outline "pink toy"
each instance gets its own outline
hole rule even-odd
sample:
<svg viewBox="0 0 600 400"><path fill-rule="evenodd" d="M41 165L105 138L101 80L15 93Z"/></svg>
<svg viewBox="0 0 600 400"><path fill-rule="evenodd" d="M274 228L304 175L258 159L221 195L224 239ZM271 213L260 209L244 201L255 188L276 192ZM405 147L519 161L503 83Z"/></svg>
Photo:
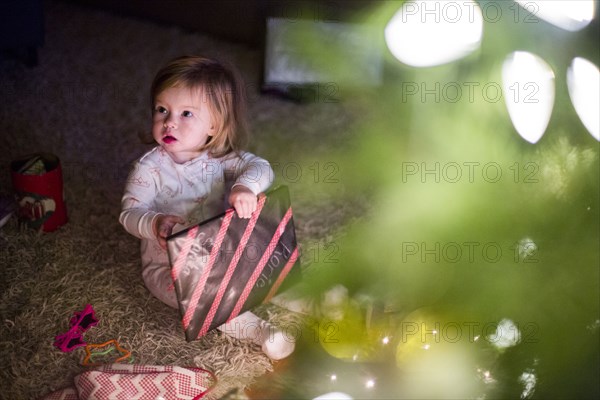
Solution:
<svg viewBox="0 0 600 400"><path fill-rule="evenodd" d="M98 325L98 320L95 316L95 312L93 308L90 304L86 304L85 308L80 312L75 312L70 321L71 328L65 333L60 334L55 337L54 346L63 352L70 352L79 347L85 346L86 344L83 340L82 334L93 326Z"/></svg>

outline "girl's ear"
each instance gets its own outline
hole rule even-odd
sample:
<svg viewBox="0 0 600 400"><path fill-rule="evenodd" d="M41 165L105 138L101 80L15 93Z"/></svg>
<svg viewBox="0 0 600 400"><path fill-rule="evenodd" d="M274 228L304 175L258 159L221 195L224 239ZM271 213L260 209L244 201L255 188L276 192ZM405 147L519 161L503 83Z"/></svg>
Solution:
<svg viewBox="0 0 600 400"><path fill-rule="evenodd" d="M208 135L210 136L214 136L217 132L216 126L219 124L215 123L215 118L216 117L212 116Z"/></svg>

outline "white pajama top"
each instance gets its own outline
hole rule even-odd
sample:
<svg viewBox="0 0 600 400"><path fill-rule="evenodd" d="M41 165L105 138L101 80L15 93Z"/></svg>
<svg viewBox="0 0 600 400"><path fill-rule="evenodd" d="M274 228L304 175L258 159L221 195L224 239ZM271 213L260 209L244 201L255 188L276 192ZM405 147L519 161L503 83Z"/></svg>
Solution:
<svg viewBox="0 0 600 400"><path fill-rule="evenodd" d="M209 156L206 152L194 159L182 164L177 163L158 145L135 162L126 182L119 221L129 233L141 239L142 274L146 285L153 295L169 305L176 308L177 302L172 286L168 253L160 247L153 231L153 223L158 214L168 214L182 217L187 222L183 225L178 224L173 228L173 233L217 215L229 208L228 197L232 186L243 185L256 194L263 192L272 184L274 178L272 169L267 161L248 152L242 152L216 159Z"/></svg>

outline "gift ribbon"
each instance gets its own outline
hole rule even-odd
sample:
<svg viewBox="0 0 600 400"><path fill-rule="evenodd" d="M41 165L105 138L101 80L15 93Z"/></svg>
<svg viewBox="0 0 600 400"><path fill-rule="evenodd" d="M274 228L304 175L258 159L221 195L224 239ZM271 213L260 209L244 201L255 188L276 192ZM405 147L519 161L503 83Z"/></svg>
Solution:
<svg viewBox="0 0 600 400"><path fill-rule="evenodd" d="M183 244L181 251L173 265L172 270L172 276L174 283L178 277L180 272L183 267L188 255L192 245L195 237L198 231L199 227L195 225L195 227L191 229L187 232L186 239Z"/></svg>
<svg viewBox="0 0 600 400"><path fill-rule="evenodd" d="M229 317L228 321L238 316L244 304L248 298L252 289L257 281L275 249L281 237L285 231L286 227L292 216L292 210L290 206L280 222L270 242L245 286L234 308Z"/></svg>
<svg viewBox="0 0 600 400"><path fill-rule="evenodd" d="M224 277L220 285L215 298L197 337L200 337L207 333L219 306L226 289L246 246L266 201L266 195L260 194L258 201L257 208L251 217L248 223L232 259L228 267Z"/></svg>
<svg viewBox="0 0 600 400"><path fill-rule="evenodd" d="M299 253L297 246L293 251L288 261L285 266L282 270L276 281L271 288L268 294L262 303L266 303L270 301L272 297L276 294L280 286L287 275L295 263L299 255Z"/></svg>
<svg viewBox="0 0 600 400"><path fill-rule="evenodd" d="M205 286L206 282L218 256L220 248L231 221L234 213L234 209L229 209L226 213L222 222L209 256L208 262L201 275L197 285L194 290L188 306L183 317L183 321L184 329L187 330ZM190 242L194 239L192 238Z"/></svg>

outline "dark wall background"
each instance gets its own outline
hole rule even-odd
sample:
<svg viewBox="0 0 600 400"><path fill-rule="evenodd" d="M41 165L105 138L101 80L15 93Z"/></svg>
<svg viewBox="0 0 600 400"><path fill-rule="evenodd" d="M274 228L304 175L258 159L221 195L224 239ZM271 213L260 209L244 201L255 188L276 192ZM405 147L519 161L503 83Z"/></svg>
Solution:
<svg viewBox="0 0 600 400"><path fill-rule="evenodd" d="M216 1L212 0L130 0L126 1L118 0L69 0L76 3L103 9L124 15L149 19L159 22L178 25L183 28L205 33L235 42L244 43L251 46L257 46L261 44L264 32L264 22L266 17L274 16L292 19L309 19L339 21L350 21L358 18L359 12L367 9L374 4L366 0L334 1L318 1L233 0Z"/></svg>

